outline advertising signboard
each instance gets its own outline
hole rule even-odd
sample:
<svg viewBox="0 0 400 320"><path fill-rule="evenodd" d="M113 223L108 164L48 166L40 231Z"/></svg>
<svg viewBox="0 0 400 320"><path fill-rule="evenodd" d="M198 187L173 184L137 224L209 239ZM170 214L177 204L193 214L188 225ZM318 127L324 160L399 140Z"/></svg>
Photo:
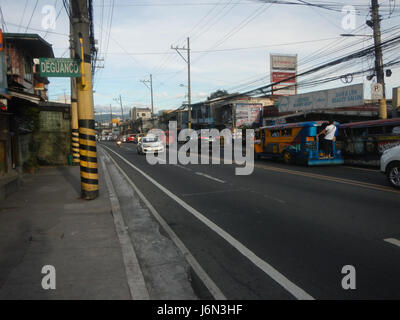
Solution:
<svg viewBox="0 0 400 320"><path fill-rule="evenodd" d="M284 96L289 95L295 95L297 92L297 88L296 86L297 80L295 77L297 73L297 55L283 55L271 54L270 59L271 81L274 83L279 82L279 84L272 86L272 94Z"/></svg>
<svg viewBox="0 0 400 320"><path fill-rule="evenodd" d="M261 118L262 104L254 104L238 103L236 104L235 113L235 127L250 126L254 124L259 122Z"/></svg>
<svg viewBox="0 0 400 320"><path fill-rule="evenodd" d="M280 55L272 54L270 55L271 61L271 68L275 70L281 70L296 71L297 69L297 55Z"/></svg>
<svg viewBox="0 0 400 320"><path fill-rule="evenodd" d="M280 112L316 110L337 108L342 107L358 106L364 104L364 87L362 83L348 86L332 89L313 92L291 96L278 98L278 107Z"/></svg>
<svg viewBox="0 0 400 320"><path fill-rule="evenodd" d="M295 72L273 72L272 75L272 82L278 82L283 81L286 83L296 83L296 78L293 78L297 75L296 74ZM285 80L286 79L288 80Z"/></svg>

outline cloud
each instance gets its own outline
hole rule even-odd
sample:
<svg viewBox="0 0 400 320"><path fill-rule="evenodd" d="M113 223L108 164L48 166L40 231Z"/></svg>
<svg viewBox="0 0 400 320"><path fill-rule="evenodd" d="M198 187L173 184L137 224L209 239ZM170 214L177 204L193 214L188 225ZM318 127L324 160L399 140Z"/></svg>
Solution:
<svg viewBox="0 0 400 320"><path fill-rule="evenodd" d="M254 82L253 86L266 84L269 74L269 53L284 53L298 54L301 69L305 69L332 58L321 54L320 59L312 59L306 63L302 62L305 57L325 50L334 49L343 44L352 43L356 39L339 39L335 48L333 40L289 45L274 46L272 45L335 37L344 32L341 28L342 13L301 6L275 4L271 6L255 1L234 1L230 3L224 2L218 5L216 1L206 5L198 5L198 1L192 0L168 2L152 1L137 3L131 0L116 0L110 36L107 48L108 22L111 1L106 0L104 10L100 1L94 1L94 27L95 37L98 41L99 57L105 59L104 64L105 68L96 70L94 81L96 92L94 96L96 107L106 108L110 104L117 104L113 99L121 94L124 106L149 106L150 102L149 90L139 81L147 78L153 73L154 100L155 108L179 106L185 98L186 89L178 85L187 83L187 67L185 61L172 49L171 45L182 47L186 45L186 37L190 35L191 49L191 83L193 100L201 100L217 89L230 89L244 83ZM6 21L18 25L26 2L6 0L2 7ZM37 31L53 45L56 56L68 55L68 36ZM56 11L60 13L55 32L65 34L69 34L69 22L61 1L57 1ZM69 90L69 79L61 79L52 78L50 85L50 96L55 97ZM40 2L29 27L41 30L41 7L46 4ZM21 25L27 25L35 4L34 0L29 2ZM399 16L381 21L383 30L399 22ZM393 76L387 79L389 96L390 87L399 83L399 74L393 71ZM361 33L371 32L365 25L364 16L357 16L357 27L361 26ZM211 51L217 49L244 48L268 45L271 47L231 51ZM343 85L338 81L322 87L309 88L308 91L328 87ZM10 24L8 28L10 32L16 32L18 27ZM361 48L369 42L361 42L354 49ZM365 4L365 1L357 0L351 2ZM360 78L368 87L370 83ZM365 59L365 65L372 61ZM266 79L257 82L262 76ZM156 7L155 3L164 4ZM172 3L185 4L179 6ZM343 53L337 51L336 56ZM197 5L185 5L192 3Z"/></svg>

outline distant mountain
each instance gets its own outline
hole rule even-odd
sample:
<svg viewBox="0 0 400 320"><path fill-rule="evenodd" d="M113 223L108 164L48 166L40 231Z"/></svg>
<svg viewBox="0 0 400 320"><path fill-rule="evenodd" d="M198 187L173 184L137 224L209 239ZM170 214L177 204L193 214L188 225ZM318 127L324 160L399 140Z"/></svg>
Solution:
<svg viewBox="0 0 400 320"><path fill-rule="evenodd" d="M95 121L100 122L110 122L110 113L106 114L106 113L104 114L95 114ZM113 114L113 119L116 119L121 117L115 114Z"/></svg>

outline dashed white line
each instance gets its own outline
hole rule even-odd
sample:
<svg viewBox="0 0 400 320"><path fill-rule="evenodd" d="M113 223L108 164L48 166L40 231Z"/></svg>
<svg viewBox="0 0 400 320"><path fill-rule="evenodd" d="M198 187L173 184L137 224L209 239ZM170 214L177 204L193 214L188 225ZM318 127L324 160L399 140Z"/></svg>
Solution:
<svg viewBox="0 0 400 320"><path fill-rule="evenodd" d="M119 157L119 158L138 172L163 192L180 205L195 217L216 233L256 266L280 285L297 299L306 300L314 300L314 298L304 290L291 281L272 266L264 260L259 257L235 238L188 204L144 172L135 166L129 161L111 149L105 146L102 146L105 148Z"/></svg>
<svg viewBox="0 0 400 320"><path fill-rule="evenodd" d="M187 171L192 171L192 169L186 167L178 164L174 164L174 166L181 168Z"/></svg>
<svg viewBox="0 0 400 320"><path fill-rule="evenodd" d="M395 238L386 238L388 239L384 239L384 241L390 243L399 247L400 247L400 240L399 240Z"/></svg>
<svg viewBox="0 0 400 320"><path fill-rule="evenodd" d="M204 176L205 177L212 180L222 183L226 183L225 181L211 176L203 173L201 172L195 172L196 175Z"/></svg>

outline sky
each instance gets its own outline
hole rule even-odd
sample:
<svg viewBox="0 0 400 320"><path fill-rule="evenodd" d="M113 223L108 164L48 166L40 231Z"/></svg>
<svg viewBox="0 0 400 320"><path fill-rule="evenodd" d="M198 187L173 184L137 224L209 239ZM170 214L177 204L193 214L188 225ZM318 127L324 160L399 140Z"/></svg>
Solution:
<svg viewBox="0 0 400 320"><path fill-rule="evenodd" d="M141 80L149 80L149 75L153 76L154 105L155 111L178 108L187 98L187 64L171 46L184 47L189 36L191 52L191 81L192 103L205 100L212 92L221 89L231 92L241 92L270 83L269 58L270 53L298 55L298 70L302 71L350 52L373 45L371 37L372 31L365 23L368 18L368 0L348 1L338 0L330 2L346 5L353 4L362 10L355 18L355 29L344 29L343 22L345 13L313 7L266 3L255 0L93 0L94 12L94 31L100 58L94 77L94 104L97 113L108 112L111 104L114 112L121 112L118 99L121 94L125 117L131 107L150 107L150 91ZM0 0L0 4L4 18L3 24L7 32L22 32L37 33L52 45L56 57L68 57L69 35L69 21L61 0ZM383 39L398 35L400 28L400 4L389 18L389 12L394 0L381 0ZM64 95L69 95L69 78L50 78L49 95L51 100L64 99ZM340 67L337 74L343 74L373 66L373 55ZM392 68L393 75L386 79L386 94L390 99L392 87L400 86L400 69ZM299 93L344 86L343 82L337 80L326 84L310 87L299 87ZM46 5L54 8L56 20L54 28L45 30ZM369 81L364 76L354 77L352 84L365 83L365 99L370 97L370 86L375 80ZM385 61L399 57L394 50L384 55ZM358 37L340 37L344 33L356 33ZM322 76L333 75L335 70L327 70ZM182 55L186 56L186 51L181 51ZM322 1L309 0L314 3Z"/></svg>

